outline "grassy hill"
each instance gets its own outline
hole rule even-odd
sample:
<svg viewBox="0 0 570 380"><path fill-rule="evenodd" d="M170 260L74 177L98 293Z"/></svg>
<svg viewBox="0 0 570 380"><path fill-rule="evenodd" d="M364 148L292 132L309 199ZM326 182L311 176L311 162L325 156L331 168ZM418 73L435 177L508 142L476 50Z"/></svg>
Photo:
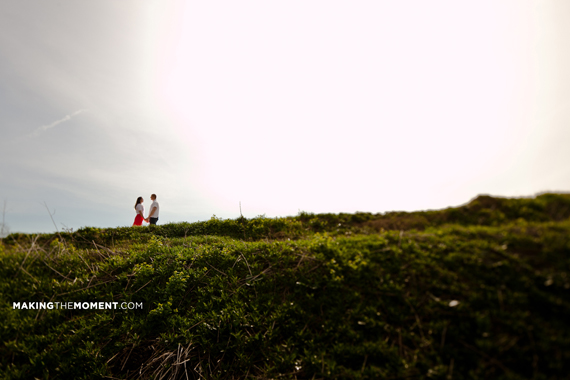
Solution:
<svg viewBox="0 0 570 380"><path fill-rule="evenodd" d="M570 194L544 194L533 198L511 199L480 196L465 206L436 211L340 214L300 214L296 217L223 220L214 217L205 222L111 229L83 228L75 232L37 235L11 234L0 243L0 377L10 379L246 379L569 379L570 367ZM127 309L53 309L21 308L27 302L103 303L125 305Z"/></svg>

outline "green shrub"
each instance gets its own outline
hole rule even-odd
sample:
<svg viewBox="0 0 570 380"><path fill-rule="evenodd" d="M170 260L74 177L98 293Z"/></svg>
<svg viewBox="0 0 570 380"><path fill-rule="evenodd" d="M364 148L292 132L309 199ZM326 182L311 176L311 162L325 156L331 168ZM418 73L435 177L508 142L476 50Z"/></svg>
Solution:
<svg viewBox="0 0 570 380"><path fill-rule="evenodd" d="M541 195L535 199L497 200L482 197L461 208L416 213L360 214L300 214L296 217L223 220L215 217L205 222L158 225L151 228L81 229L73 233L36 235L11 234L0 246L0 377L11 379L46 378L193 378L230 379L244 378L335 379L420 378L487 379L564 379L570 371L570 222L565 216L566 195ZM141 302L145 307L135 310L13 310L13 302Z"/></svg>

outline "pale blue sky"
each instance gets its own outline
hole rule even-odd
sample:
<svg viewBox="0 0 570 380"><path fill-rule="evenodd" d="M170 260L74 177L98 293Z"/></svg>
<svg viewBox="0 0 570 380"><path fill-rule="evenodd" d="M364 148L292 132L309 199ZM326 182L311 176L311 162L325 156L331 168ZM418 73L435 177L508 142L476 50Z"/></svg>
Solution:
<svg viewBox="0 0 570 380"><path fill-rule="evenodd" d="M2 0L0 31L0 201L6 201L6 222L12 231L43 232L54 229L43 202L54 212L58 227L132 225L135 197L142 195L148 208L150 193L157 193L161 206L160 222L205 220L214 215L225 218L238 217L240 200L245 217L295 215L300 210L312 212L338 212L436 209L461 204L482 193L504 196L530 196L542 191L570 191L570 37L570 3L563 0L430 1L223 1L111 0L81 1Z"/></svg>

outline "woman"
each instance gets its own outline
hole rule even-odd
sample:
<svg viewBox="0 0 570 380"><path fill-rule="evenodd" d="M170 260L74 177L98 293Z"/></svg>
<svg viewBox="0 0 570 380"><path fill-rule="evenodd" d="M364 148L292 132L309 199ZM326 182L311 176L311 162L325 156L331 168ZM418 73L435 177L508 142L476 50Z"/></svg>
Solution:
<svg viewBox="0 0 570 380"><path fill-rule="evenodd" d="M136 212L136 216L134 221L133 226L141 226L143 221L147 221L144 219L144 207L142 203L144 202L143 198L142 197L138 197L136 201L136 203L134 207Z"/></svg>

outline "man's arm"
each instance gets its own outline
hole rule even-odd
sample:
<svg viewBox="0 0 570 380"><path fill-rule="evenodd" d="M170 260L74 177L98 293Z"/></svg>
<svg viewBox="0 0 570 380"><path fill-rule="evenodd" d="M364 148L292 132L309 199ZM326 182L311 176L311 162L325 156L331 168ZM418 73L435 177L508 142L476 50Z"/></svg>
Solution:
<svg viewBox="0 0 570 380"><path fill-rule="evenodd" d="M152 207L152 208L148 216L148 218L151 218L154 213L156 209L156 207Z"/></svg>

